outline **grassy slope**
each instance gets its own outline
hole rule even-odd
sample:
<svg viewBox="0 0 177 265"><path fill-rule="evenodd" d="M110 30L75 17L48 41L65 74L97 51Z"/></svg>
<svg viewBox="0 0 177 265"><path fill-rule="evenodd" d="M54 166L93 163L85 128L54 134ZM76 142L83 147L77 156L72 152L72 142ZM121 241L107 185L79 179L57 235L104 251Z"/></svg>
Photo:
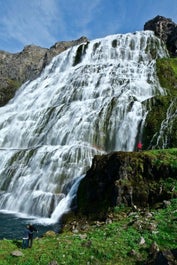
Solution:
<svg viewBox="0 0 177 265"><path fill-rule="evenodd" d="M71 232L67 225L62 233L53 237L47 236L34 240L34 245L32 249L21 250L21 242L17 241L4 240L0 241L0 265L18 264L33 265L48 265L52 260L56 260L59 264L76 265L89 264L106 265L143 264L147 257L152 244L156 242L160 249L169 249L176 248L177 244L177 237L176 233L177 221L177 199L173 198L169 206L164 208L152 209L140 210L134 211L130 208L126 208L122 206L114 208L114 212L111 213L113 222L100 224L95 222L76 233ZM157 163L172 164L176 169L177 165L176 159L177 149L169 149L164 150L158 150L144 151L154 157L161 152L162 160ZM20 250L24 253L24 257L14 257L9 254L16 249ZM176 195L177 189L177 180L175 184L173 179L173 183ZM168 177L167 182L162 185L171 185ZM140 242L143 236L145 243L141 245Z"/></svg>
<svg viewBox="0 0 177 265"><path fill-rule="evenodd" d="M74 265L91 264L107 264L117 265L136 264L136 261L142 262L146 259L149 249L153 242L156 242L161 249L168 248L175 248L177 245L176 231L177 219L177 199L173 199L171 205L164 209L160 209L152 212L152 216L148 217L144 212L131 212L130 209L122 208L115 208L114 213L114 219L113 223L100 226L94 225L90 226L88 230L77 233L65 232L54 237L44 237L41 239L35 239L34 244L32 249L21 250L20 247L22 242L15 242L8 240L0 241L0 264L4 265L15 264L35 265L39 264L42 265L49 264L52 260L56 260L60 264ZM14 257L10 255L11 251L15 250L20 249L24 254L24 257ZM145 244L141 245L140 242L142 236L145 240ZM150 230L153 225L154 229ZM134 253L132 256L130 252Z"/></svg>
<svg viewBox="0 0 177 265"><path fill-rule="evenodd" d="M165 58L157 60L157 74L159 78L161 85L169 90L170 94L174 95L175 97L177 94L177 58Z"/></svg>

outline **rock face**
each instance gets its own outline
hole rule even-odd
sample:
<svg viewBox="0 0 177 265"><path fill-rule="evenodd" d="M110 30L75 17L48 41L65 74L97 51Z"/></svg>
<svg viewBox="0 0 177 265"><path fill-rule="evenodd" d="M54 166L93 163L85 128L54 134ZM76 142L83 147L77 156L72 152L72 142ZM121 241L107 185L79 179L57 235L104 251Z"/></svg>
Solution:
<svg viewBox="0 0 177 265"><path fill-rule="evenodd" d="M22 52L13 54L4 51L0 51L0 106L4 105L13 97L16 90L21 84L28 80L32 80L36 78L40 74L44 67L50 63L53 57L57 55L67 49L73 46L84 42L88 42L88 39L85 37L81 37L80 39L67 42L63 41L64 42L58 42L49 49L45 48L42 48L38 46L30 45L25 47Z"/></svg>
<svg viewBox="0 0 177 265"><path fill-rule="evenodd" d="M154 31L156 36L160 37L165 43L169 52L172 57L177 57L177 24L174 23L171 19L163 17L164 16L156 16L156 17L149 21L145 23L144 28L144 30L150 30Z"/></svg>
<svg viewBox="0 0 177 265"><path fill-rule="evenodd" d="M171 264L173 265L177 264L177 249L173 249L171 250L167 250L155 252L152 254L150 256L148 260L145 264L146 265L167 265Z"/></svg>
<svg viewBox="0 0 177 265"><path fill-rule="evenodd" d="M177 195L174 191L175 180L177 172L177 169L168 163L168 159L171 161L175 160L175 155L173 156L165 154L165 151L160 151L155 154L153 152L116 152L106 155L96 156L94 157L91 169L87 172L86 177L82 179L78 189L77 200L77 214L84 215L91 219L105 219L108 209L117 205L124 204L135 207L146 207L153 206L158 203L159 205L164 203L164 200L168 200ZM169 182L169 185L165 184Z"/></svg>

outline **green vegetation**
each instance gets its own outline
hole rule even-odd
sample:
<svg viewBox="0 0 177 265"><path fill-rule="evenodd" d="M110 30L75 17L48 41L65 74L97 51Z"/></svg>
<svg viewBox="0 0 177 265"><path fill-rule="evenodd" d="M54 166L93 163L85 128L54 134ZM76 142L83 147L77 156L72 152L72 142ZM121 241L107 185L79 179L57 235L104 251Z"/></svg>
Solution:
<svg viewBox="0 0 177 265"><path fill-rule="evenodd" d="M177 244L176 230L177 224L177 199L172 199L170 205L162 209L152 210L149 212L137 210L136 212L129 208L122 206L114 208L113 212L108 214L112 216L112 223L100 223L96 222L85 229L74 233L66 229L61 234L48 236L45 235L43 238L35 239L34 244L32 249L21 249L21 242L8 240L5 239L0 241L0 265L8 265L12 264L21 265L47 265L52 261L57 261L60 265L64 264L71 265L92 264L103 265L110 265L143 264L147 258L151 245L156 242L160 250L176 248ZM11 252L18 249L25 255L20 257L15 257L11 255Z"/></svg>
<svg viewBox="0 0 177 265"><path fill-rule="evenodd" d="M0 107L3 106L8 103L8 101L14 97L15 93L20 86L21 86L21 82L17 81L19 80L7 79L9 80L6 80L7 85L4 87L0 88Z"/></svg>
<svg viewBox="0 0 177 265"><path fill-rule="evenodd" d="M167 89L168 94L175 96L177 96L177 58L162 58L164 59L159 59L156 64L157 66L157 73L161 86Z"/></svg>
<svg viewBox="0 0 177 265"><path fill-rule="evenodd" d="M168 110L170 105L171 107L170 113L168 119L168 127L163 130L165 130L165 134L168 139L167 148L176 147L177 137L177 117L175 113L177 106L177 58L163 58L157 60L156 65L156 70L159 81L161 85L166 91L166 95L160 95L154 98L151 104L151 109L148 114L146 121L146 124L144 130L144 137L143 142L145 148L151 147L156 144L157 137L156 133L159 132L161 124L166 118L167 109ZM158 148L162 148L163 146L162 140L159 144ZM173 108L170 104L173 102Z"/></svg>
<svg viewBox="0 0 177 265"><path fill-rule="evenodd" d="M156 149L147 151L143 151L143 154L147 155L153 158L154 159L153 161L156 165L157 161L158 160L159 160L161 164L167 164L171 167L177 168L177 159L176 161L177 153L177 148L172 148L170 149Z"/></svg>
<svg viewBox="0 0 177 265"><path fill-rule="evenodd" d="M151 207L155 204L163 205L163 200L169 200L173 198L177 198L177 183L176 179L177 173L177 148L171 149L161 149L136 152L113 152L107 155L98 155L94 157L93 165L91 169L87 172L86 177L81 180L78 190L77 195L78 214L85 215L90 219L104 220L105 217L109 208L114 206L122 202L128 206L134 204L140 207Z"/></svg>

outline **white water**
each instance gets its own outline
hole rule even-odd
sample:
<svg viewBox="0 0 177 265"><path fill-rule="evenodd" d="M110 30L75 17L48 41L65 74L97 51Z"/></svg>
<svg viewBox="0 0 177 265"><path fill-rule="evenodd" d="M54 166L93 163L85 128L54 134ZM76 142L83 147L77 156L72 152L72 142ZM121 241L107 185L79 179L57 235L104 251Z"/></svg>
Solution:
<svg viewBox="0 0 177 265"><path fill-rule="evenodd" d="M170 145L170 139L169 135L172 135L173 133L172 131L175 119L177 118L177 112L176 108L177 98L175 97L174 97L167 110L165 119L162 122L159 131L154 135L150 144L150 148L162 148L164 149L169 147ZM156 144L151 144L154 142Z"/></svg>
<svg viewBox="0 0 177 265"><path fill-rule="evenodd" d="M117 35L109 36L103 39L98 39L90 42L84 53L84 43L82 57L79 64L74 65L78 47L74 47L64 52L55 58L38 79L28 82L21 87L13 100L0 110L0 209L12 212L21 213L38 218L44 218L49 222L56 222L62 213L67 211L73 195L68 194L67 184L85 173L90 166L94 155L116 150L125 150L130 151L134 150L137 138L141 133L141 129L147 113L146 100L158 94L162 95L163 91L158 82L155 73L155 61L151 56L150 50L156 50L156 57L163 57L167 55L160 42L150 31L133 34Z"/></svg>

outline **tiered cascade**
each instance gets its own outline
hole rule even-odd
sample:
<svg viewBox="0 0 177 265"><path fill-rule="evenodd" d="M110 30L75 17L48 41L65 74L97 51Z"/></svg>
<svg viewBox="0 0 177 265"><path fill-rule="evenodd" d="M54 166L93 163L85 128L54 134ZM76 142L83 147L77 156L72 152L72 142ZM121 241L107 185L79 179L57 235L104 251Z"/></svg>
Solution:
<svg viewBox="0 0 177 265"><path fill-rule="evenodd" d="M71 48L54 58L50 65L46 67L40 77L33 81L25 83L11 101L5 106L0 109L0 209L12 212L23 213L32 216L48 218L55 222L67 208L73 195L74 188L73 183L77 186L79 180L91 165L94 155L117 150L133 151L138 137L140 137L144 122L148 111L146 101L154 96L165 93L160 86L155 73L155 58L168 56L160 41L151 31L143 31L132 34L114 35L102 39L98 39Z"/></svg>

